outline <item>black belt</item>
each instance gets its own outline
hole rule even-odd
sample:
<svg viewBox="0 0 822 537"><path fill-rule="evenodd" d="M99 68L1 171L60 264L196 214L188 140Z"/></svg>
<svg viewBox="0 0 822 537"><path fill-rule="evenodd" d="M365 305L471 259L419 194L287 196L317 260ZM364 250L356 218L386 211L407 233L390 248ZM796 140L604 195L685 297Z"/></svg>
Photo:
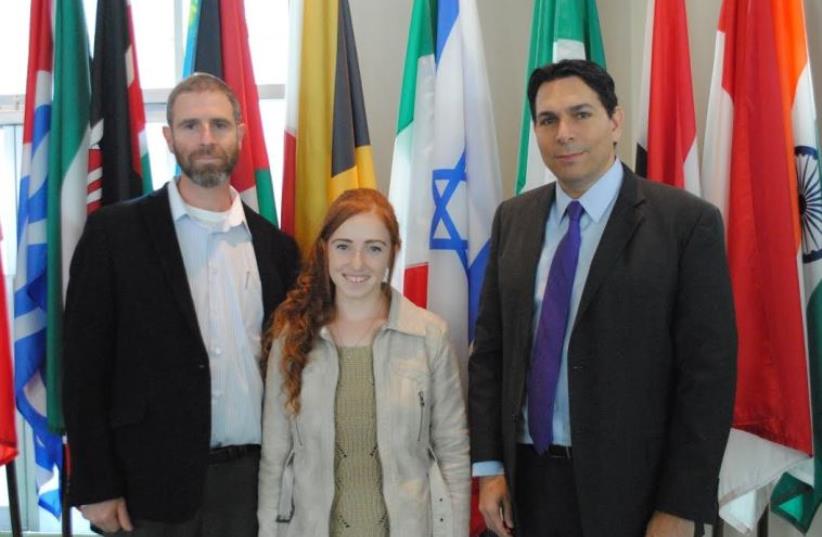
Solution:
<svg viewBox="0 0 822 537"><path fill-rule="evenodd" d="M209 464L216 464L228 462L245 456L251 454L260 454L260 444L246 444L244 445L233 445L214 448L210 449L209 456Z"/></svg>
<svg viewBox="0 0 822 537"><path fill-rule="evenodd" d="M547 455L555 458L572 459L572 447L570 446L552 444L548 446Z"/></svg>

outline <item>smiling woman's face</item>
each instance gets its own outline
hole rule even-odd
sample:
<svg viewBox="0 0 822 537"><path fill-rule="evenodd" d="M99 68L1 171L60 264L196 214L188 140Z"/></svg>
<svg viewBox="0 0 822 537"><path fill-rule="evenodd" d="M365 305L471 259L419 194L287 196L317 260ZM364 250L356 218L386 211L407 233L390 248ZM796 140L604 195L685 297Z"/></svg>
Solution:
<svg viewBox="0 0 822 537"><path fill-rule="evenodd" d="M389 231L379 217L374 212L364 212L353 216L341 224L328 240L327 246L328 268L331 279L335 285L336 299L361 300L373 300L381 293L381 285L387 274L391 257L391 241Z"/></svg>

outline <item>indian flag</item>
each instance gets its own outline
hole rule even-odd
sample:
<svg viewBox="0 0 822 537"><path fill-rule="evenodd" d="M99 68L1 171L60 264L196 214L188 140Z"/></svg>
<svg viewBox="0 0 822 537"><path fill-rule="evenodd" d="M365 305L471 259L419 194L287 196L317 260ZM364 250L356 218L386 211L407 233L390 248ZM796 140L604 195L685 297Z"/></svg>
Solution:
<svg viewBox="0 0 822 537"><path fill-rule="evenodd" d="M348 0L292 0L289 5L290 25L289 71L286 93L286 122L282 210L282 229L294 236L303 252L307 251L317 234L328 207L339 194L348 189L361 187L376 188L376 183L351 15Z"/></svg>
<svg viewBox="0 0 822 537"><path fill-rule="evenodd" d="M605 67L605 58L595 0L534 0L529 56L526 72L526 85L532 71L539 66L565 59L588 59ZM528 99L526 94L523 105L517 175L515 190L517 194L555 180L554 176L544 164L534 137Z"/></svg>
<svg viewBox="0 0 822 537"><path fill-rule="evenodd" d="M773 11L775 32L779 49L780 78L783 94L788 97L790 129L786 134L789 140L788 149L792 151L799 198L799 215L802 233L802 270L804 287L813 428L814 457L780 479L771 497L772 509L790 522L803 533L807 532L822 500L822 459L819 454L822 447L822 286L822 187L819 164L819 141L816 125L817 118L807 44L805 17L801 0L771 1Z"/></svg>
<svg viewBox="0 0 822 537"><path fill-rule="evenodd" d="M819 326L816 289L820 278L822 198L820 194L817 140L801 0L724 0L720 17L708 114L702 182L702 195L722 209L727 227L727 240L739 335L738 374L734 421L720 476L719 499L721 516L741 532L752 531L767 504L770 488L782 474L808 458L813 450L808 368L818 373L819 353L816 336ZM793 507L797 500L786 496L786 507Z"/></svg>

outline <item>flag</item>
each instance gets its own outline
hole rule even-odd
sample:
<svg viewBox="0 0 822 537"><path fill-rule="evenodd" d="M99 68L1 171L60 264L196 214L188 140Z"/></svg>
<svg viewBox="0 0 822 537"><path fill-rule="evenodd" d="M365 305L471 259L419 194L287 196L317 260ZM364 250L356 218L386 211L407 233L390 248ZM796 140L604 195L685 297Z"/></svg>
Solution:
<svg viewBox="0 0 822 537"><path fill-rule="evenodd" d="M817 119L806 34L805 17L802 0L784 0L779 2L772 1L774 30L778 47L781 89L787 99L785 108L790 127L787 131L788 147L795 164L795 179L798 189L802 244L802 271L804 287L811 397L814 458L790 474L785 474L777 484L771 499L772 509L790 522L803 533L807 532L822 500L822 396L822 284L822 184L819 165L819 141L816 123Z"/></svg>
<svg viewBox="0 0 822 537"><path fill-rule="evenodd" d="M46 229L48 253L47 276L47 418L51 431L62 432L64 428L62 411L61 364L63 302L68 281L68 272L72 256L86 220L89 132L90 86L90 61L87 32L82 2L71 0L55 0L54 35L54 72L51 128L49 138Z"/></svg>
<svg viewBox="0 0 822 537"><path fill-rule="evenodd" d="M33 433L39 505L59 518L61 511L59 491L48 485L55 471L63 468L61 438L50 431L47 423L46 398L47 313L49 307L47 266L51 254L47 243L48 169L50 132L52 119L53 38L52 29L52 0L32 0L31 5L28 70L24 112L22 169L19 193L17 230L17 266L14 284L14 328L15 390L17 406L22 416L31 426Z"/></svg>
<svg viewBox="0 0 822 537"><path fill-rule="evenodd" d="M491 98L475 0L415 0L412 9L392 167L389 197L397 212L403 246L397 258L393 284L415 303L436 313L447 321L453 346L460 360L462 380L465 386L468 348L472 340L482 282L489 255L489 239L494 212L501 199L501 180ZM482 529L474 494L472 506L472 536Z"/></svg>
<svg viewBox="0 0 822 537"><path fill-rule="evenodd" d="M348 0L292 0L289 5L290 21L289 75L286 91L286 120L282 212L282 229L294 236L304 253L316 237L328 206L344 190L360 187L376 188L376 183L354 35Z"/></svg>
<svg viewBox="0 0 822 537"><path fill-rule="evenodd" d="M809 111L807 104L794 105L798 87L809 86L809 74L803 74L804 59L795 55L798 49L786 46L793 30L779 27L789 19L781 15L798 10L775 9L784 0L724 0L720 15L708 111L702 184L703 196L721 208L726 224L728 251L739 337L737 389L733 425L720 476L719 499L721 516L743 533L753 529L767 503L770 486L782 473L808 457L812 450L811 419L805 329L804 271L819 269L804 262L803 249L816 246L819 175L806 176L812 165L801 173L810 179L808 186L797 186L796 165L812 162L795 149L816 145L815 135L794 139L796 120ZM807 187L810 194L800 203L799 193ZM806 223L804 246L800 210Z"/></svg>
<svg viewBox="0 0 822 537"><path fill-rule="evenodd" d="M640 98L640 131L637 143L636 170L639 175L685 189L697 195L700 193L696 127L688 37L687 15L684 0L648 0L648 5Z"/></svg>
<svg viewBox="0 0 822 537"><path fill-rule="evenodd" d="M14 400L10 342L8 320L8 308L5 291L5 274L0 261L0 467L14 460L18 453L17 440L15 425ZM0 230L0 243L2 243L2 230Z"/></svg>
<svg viewBox="0 0 822 537"><path fill-rule="evenodd" d="M272 223L277 223L271 175L259 107L259 98L248 43L248 32L245 20L244 0L192 0L191 4L184 71L184 77L194 72L206 72L221 78L234 92L240 104L242 119L247 129L240 151L239 157L231 177L231 184L240 194L243 201Z"/></svg>
<svg viewBox="0 0 822 537"><path fill-rule="evenodd" d="M565 59L588 59L605 67L605 58L596 4L595 0L534 0L528 63L526 71L526 85L532 71L540 66ZM554 176L544 164L534 136L528 98L525 94L522 115L516 186L514 191L518 194L554 180Z"/></svg>
<svg viewBox="0 0 822 537"><path fill-rule="evenodd" d="M146 124L143 100L139 81L130 0L110 0L97 2L95 46L92 68L91 125L87 195L89 213L104 205L139 196L152 190L145 128Z"/></svg>

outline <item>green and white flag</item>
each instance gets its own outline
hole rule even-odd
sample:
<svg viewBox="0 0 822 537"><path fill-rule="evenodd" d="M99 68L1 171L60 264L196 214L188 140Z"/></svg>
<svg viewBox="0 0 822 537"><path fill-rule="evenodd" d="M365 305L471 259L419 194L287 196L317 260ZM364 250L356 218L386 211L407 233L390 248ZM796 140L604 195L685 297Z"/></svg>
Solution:
<svg viewBox="0 0 822 537"><path fill-rule="evenodd" d="M605 58L595 0L534 0L529 57L526 72L526 85L532 71L537 67L564 59L589 59L605 67ZM533 135L532 123L527 95L525 95L523 107L517 177L515 188L517 194L555 180L543 162Z"/></svg>
<svg viewBox="0 0 822 537"><path fill-rule="evenodd" d="M394 147L389 197L397 212L403 243L396 262L393 285L417 304L427 304L428 257L428 244L427 237L430 227L429 196L419 194L430 191L429 183L432 171L432 151L434 144L434 107L436 64L435 58L437 13L436 3L429 0L415 0L412 8L399 108L397 131Z"/></svg>
<svg viewBox="0 0 822 537"><path fill-rule="evenodd" d="M88 39L82 2L71 0L56 0L55 8L54 77L52 112L49 144L47 230L48 265L47 350L47 415L49 426L54 431L63 431L63 418L61 400L62 313L70 260L83 228L86 217L89 129L90 89L90 64Z"/></svg>

